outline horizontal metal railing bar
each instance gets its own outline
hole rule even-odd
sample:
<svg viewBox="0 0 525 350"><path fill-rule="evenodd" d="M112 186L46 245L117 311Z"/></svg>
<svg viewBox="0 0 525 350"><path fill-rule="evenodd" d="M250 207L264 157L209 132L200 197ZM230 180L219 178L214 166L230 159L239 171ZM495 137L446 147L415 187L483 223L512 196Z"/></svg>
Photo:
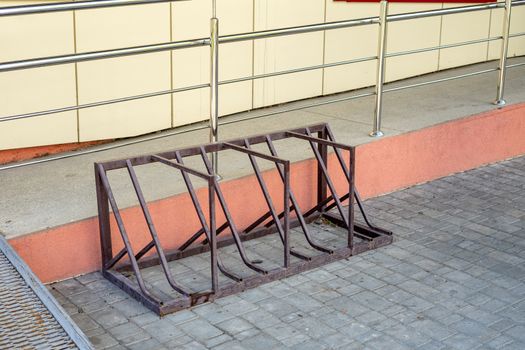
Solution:
<svg viewBox="0 0 525 350"><path fill-rule="evenodd" d="M325 23L321 23L299 26L290 27L268 30L234 34L219 37L219 43L223 44L243 41L263 39L282 36L301 34L327 30L340 29L364 25L377 24L380 18L376 17L372 17L357 19L338 21Z"/></svg>
<svg viewBox="0 0 525 350"><path fill-rule="evenodd" d="M4 72L32 68L42 67L55 65L68 64L95 60L113 58L141 54L151 53L203 46L209 45L210 41L208 38L203 38L199 39L156 44L139 46L91 52L66 55L54 56L32 59L15 61L0 63L0 72Z"/></svg>
<svg viewBox="0 0 525 350"><path fill-rule="evenodd" d="M426 52L438 50L464 46L493 41L500 40L502 39L502 36L494 37L483 39L472 40L458 43L442 45L424 48L402 51L391 53L387 53L384 57L396 57L400 56Z"/></svg>
<svg viewBox="0 0 525 350"><path fill-rule="evenodd" d="M497 2L495 3L463 6L459 7L455 7L431 10L397 14L389 15L387 17L387 21L391 22L423 18L455 14L479 11L492 9L505 8L505 2ZM513 0L512 3L512 7L523 5L525 5L525 0Z"/></svg>
<svg viewBox="0 0 525 350"><path fill-rule="evenodd" d="M511 34L510 33L509 38L519 37L520 36L524 36L525 34L525 32L520 32L518 33Z"/></svg>
<svg viewBox="0 0 525 350"><path fill-rule="evenodd" d="M185 1L189 0L90 0L88 1L67 2L47 4L29 5L24 5L4 7L0 7L0 17L5 16L13 16L33 14L56 12L93 9L102 8L148 4Z"/></svg>
<svg viewBox="0 0 525 350"><path fill-rule="evenodd" d="M507 68L513 68L521 66L524 66L525 64L525 62L520 62L522 63L510 64L512 65L507 65Z"/></svg>
<svg viewBox="0 0 525 350"><path fill-rule="evenodd" d="M406 85L387 89L384 89L384 93L389 92L399 91L411 88L423 86L452 80L479 75L491 72L498 71L498 68L490 68L492 69L487 69L479 71L458 75L450 77L442 78L424 82Z"/></svg>
<svg viewBox="0 0 525 350"><path fill-rule="evenodd" d="M227 125L239 122L247 121L257 119L274 115L279 114L286 113L299 110L311 108L334 103L347 101L355 99L367 97L375 95L374 91L365 93L334 99L327 100L319 102L307 104L302 104L298 106L287 108L281 109L276 111L260 114L254 116L227 121L221 123L218 125Z"/></svg>
<svg viewBox="0 0 525 350"><path fill-rule="evenodd" d="M22 114L0 117L0 123L10 121L35 117L58 113L84 109L131 101L135 100L148 98L192 90L209 87L211 84L200 84L192 86L174 89L155 92L137 95L90 103L47 110Z"/></svg>
<svg viewBox="0 0 525 350"><path fill-rule="evenodd" d="M344 61L305 67L288 70L262 74L232 79L219 82L219 85L231 84L241 82L266 78L283 75L296 73L308 71L339 66L368 61L377 59L377 56L369 56L371 57L366 57Z"/></svg>

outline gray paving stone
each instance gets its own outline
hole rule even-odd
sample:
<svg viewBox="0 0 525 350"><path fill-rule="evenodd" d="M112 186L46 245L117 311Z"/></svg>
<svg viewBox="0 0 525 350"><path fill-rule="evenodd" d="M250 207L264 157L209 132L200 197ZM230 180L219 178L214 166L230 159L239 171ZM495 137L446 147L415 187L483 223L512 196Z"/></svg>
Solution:
<svg viewBox="0 0 525 350"><path fill-rule="evenodd" d="M226 334L222 334L214 338L212 338L206 341L204 344L206 348L211 348L218 347L218 346L227 342L231 344L232 337L230 335Z"/></svg>
<svg viewBox="0 0 525 350"><path fill-rule="evenodd" d="M182 324L178 327L185 333L198 341L205 341L212 338L219 336L223 333L221 330L205 321L201 319L197 319Z"/></svg>
<svg viewBox="0 0 525 350"><path fill-rule="evenodd" d="M100 310L90 315L93 319L103 327L107 329L112 328L121 324L128 322L128 319L118 311L110 307Z"/></svg>
<svg viewBox="0 0 525 350"><path fill-rule="evenodd" d="M105 349L118 345L118 341L112 336L106 332L97 335L89 336L89 340L93 345L96 349Z"/></svg>
<svg viewBox="0 0 525 350"><path fill-rule="evenodd" d="M254 337L248 338L240 342L241 346L247 349L254 350L282 349L286 347L271 336L262 333Z"/></svg>
<svg viewBox="0 0 525 350"><path fill-rule="evenodd" d="M236 318L230 319L217 324L215 325L219 328L225 332L229 334L234 335L237 333L239 333L247 330L253 328L253 325L252 325L248 322L242 319L243 318Z"/></svg>
<svg viewBox="0 0 525 350"><path fill-rule="evenodd" d="M146 332L154 338L160 341L161 343L165 343L176 338L183 336L184 334L180 328L174 326L168 319L161 319L154 322L148 324L142 327Z"/></svg>
<svg viewBox="0 0 525 350"><path fill-rule="evenodd" d="M138 326L133 323L128 322L115 327L108 330L109 333L114 337L122 344L127 346L128 345L139 342L147 340L151 337L148 333Z"/></svg>
<svg viewBox="0 0 525 350"><path fill-rule="evenodd" d="M168 348L162 345L158 340L150 338L150 339L145 340L132 344L126 345L127 348L131 350L167 350Z"/></svg>

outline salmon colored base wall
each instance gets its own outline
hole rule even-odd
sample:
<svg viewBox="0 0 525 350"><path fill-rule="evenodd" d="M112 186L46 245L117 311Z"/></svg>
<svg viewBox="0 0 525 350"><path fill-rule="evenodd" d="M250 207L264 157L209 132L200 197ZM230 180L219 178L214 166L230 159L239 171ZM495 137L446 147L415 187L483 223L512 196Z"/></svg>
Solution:
<svg viewBox="0 0 525 350"><path fill-rule="evenodd" d="M485 164L525 154L525 104L519 104L397 136L388 137L356 148L356 179L358 188L363 198L368 198L472 168ZM97 217L10 239L10 243L43 282L50 282L94 271L100 268L100 254ZM175 248L198 229L198 221L188 194L182 194L150 203L150 209L164 248ZM262 195L252 189L258 188L254 175L220 183L238 227L243 228L267 210ZM316 165L312 159L292 164L291 185L304 210L315 202ZM139 249L148 242L146 226L139 208L133 207L122 211L128 231L135 249ZM278 208L283 208L283 203L277 199L282 195L282 183L274 169L263 174ZM330 164L336 185L342 192L344 184L342 172L336 170L336 163L332 155ZM114 252L122 247L114 221L112 222ZM201 189L197 192L203 203L207 202L207 189ZM224 218L219 215L217 223L222 223Z"/></svg>
<svg viewBox="0 0 525 350"><path fill-rule="evenodd" d="M111 142L111 140L107 140L103 141L95 141L76 143L71 143L55 145L24 148L5 150L0 150L0 165L15 162L36 158L54 154L76 150L104 143Z"/></svg>

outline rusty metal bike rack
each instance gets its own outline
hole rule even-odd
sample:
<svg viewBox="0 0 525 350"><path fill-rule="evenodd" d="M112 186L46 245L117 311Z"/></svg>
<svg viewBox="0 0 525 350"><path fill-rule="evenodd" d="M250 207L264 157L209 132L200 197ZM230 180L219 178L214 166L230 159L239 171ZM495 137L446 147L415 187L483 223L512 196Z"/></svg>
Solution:
<svg viewBox="0 0 525 350"><path fill-rule="evenodd" d="M355 148L336 142L328 124L320 124L306 127L155 154L95 164L95 169L102 261L102 275L152 310L162 315L249 289L264 283L289 276L341 259L392 243L392 232L373 226L366 214L361 199L355 187ZM135 171L134 167L151 163L160 163L180 171L201 226L186 242L173 251L165 252L162 246ZM236 225L207 154L225 150L236 151L247 155L268 208L267 212L241 231ZM292 138L308 142L317 162L317 204L305 211L301 210L297 199L290 185L290 161L279 157L273 142ZM148 227L151 241L138 252L134 252L106 172L126 168ZM209 251L210 273L210 289L193 292L175 280L170 270L169 262ZM262 268L259 261L249 259L244 245L246 241L265 236L276 232L282 245L282 266L271 269ZM308 225L319 218L345 230L345 245L337 248L323 246L317 242ZM258 164L258 158L274 163L283 185L282 198L283 210L278 212ZM160 264L166 281L178 295L174 298L161 297L149 290L140 270ZM246 277L230 271L219 258L219 248L234 244L243 264L255 274ZM328 171L328 148L333 148L336 159L348 184L348 192L342 195L338 194ZM308 255L290 246L290 230L296 227L316 255ZM205 180L207 184L207 213L198 197L190 175ZM113 253L110 219L112 211L124 248L117 252ZM184 157L197 156L202 158L206 171L199 171L185 165ZM266 144L269 154L254 150L251 145ZM217 206L221 209L225 219L224 223L217 226ZM364 222L360 223L355 220L354 213L358 207ZM343 150L348 153L348 166L345 161ZM229 228L230 235L218 238ZM227 279L219 282L219 272ZM125 256L128 260L125 264L121 261ZM343 201L348 201L348 206L343 206Z"/></svg>

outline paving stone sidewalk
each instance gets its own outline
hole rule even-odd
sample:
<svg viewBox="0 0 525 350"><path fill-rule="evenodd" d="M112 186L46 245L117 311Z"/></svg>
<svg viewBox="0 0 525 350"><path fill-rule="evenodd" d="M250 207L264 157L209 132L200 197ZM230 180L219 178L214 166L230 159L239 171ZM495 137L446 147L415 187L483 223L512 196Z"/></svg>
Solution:
<svg viewBox="0 0 525 350"><path fill-rule="evenodd" d="M525 349L525 156L451 176L366 201L368 211L377 224L395 232L394 244L232 296L170 315L161 319L101 277L97 272L51 285L52 292L98 349L106 349L254 349L426 349Z"/></svg>

